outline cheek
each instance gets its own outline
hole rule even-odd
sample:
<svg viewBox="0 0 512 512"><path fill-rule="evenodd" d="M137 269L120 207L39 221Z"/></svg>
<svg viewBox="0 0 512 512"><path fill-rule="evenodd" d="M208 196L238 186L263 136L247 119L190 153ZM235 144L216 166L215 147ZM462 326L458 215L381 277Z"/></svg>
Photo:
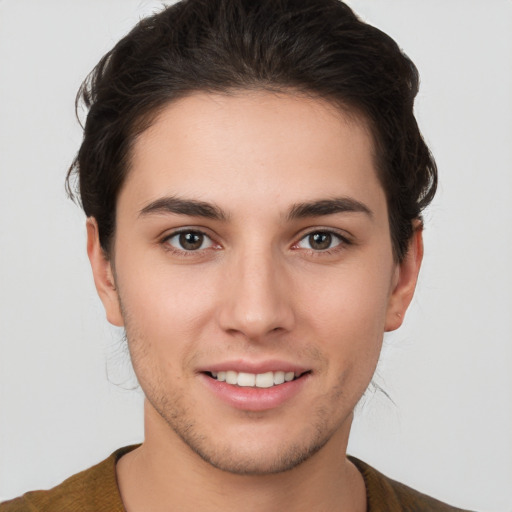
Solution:
<svg viewBox="0 0 512 512"><path fill-rule="evenodd" d="M323 279L315 279L310 282L305 282L300 293L303 297L302 303L307 306L306 310L310 312L310 317L318 319L318 324L333 330L332 334L353 331L353 334L375 331L382 334L384 330L385 319L390 293L390 284L389 271L385 274L379 271L374 271L370 268L361 266L359 269L352 267L346 271L342 269L336 273L331 273Z"/></svg>
<svg viewBox="0 0 512 512"><path fill-rule="evenodd" d="M133 258L126 258L118 264L119 293L123 310L128 338L132 345L143 339L146 346L145 351L162 355L171 353L175 355L194 350L194 346L201 337L213 306L213 297L212 290L216 290L211 273L194 271L185 266L172 266L161 262L149 261L145 263L133 255Z"/></svg>
<svg viewBox="0 0 512 512"><path fill-rule="evenodd" d="M304 325L311 330L310 336L315 340L320 340L332 366L338 366L340 371L344 368L352 367L365 374L372 373L378 359L382 343L389 297L389 272L385 273L364 265L358 268L351 266L349 271L341 270L330 275L328 279L306 283L298 295L302 295L303 312L302 316Z"/></svg>

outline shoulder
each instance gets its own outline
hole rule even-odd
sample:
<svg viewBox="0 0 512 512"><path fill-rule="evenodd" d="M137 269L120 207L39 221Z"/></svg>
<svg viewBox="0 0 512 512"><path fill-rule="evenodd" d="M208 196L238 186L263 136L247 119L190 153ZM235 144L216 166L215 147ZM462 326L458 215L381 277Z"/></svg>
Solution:
<svg viewBox="0 0 512 512"><path fill-rule="evenodd" d="M354 457L350 456L349 459L358 469L361 473L364 479L367 492L368 512L469 512L449 505L415 490L403 484L385 476L374 468Z"/></svg>
<svg viewBox="0 0 512 512"><path fill-rule="evenodd" d="M108 512L124 512L124 510L118 489L115 468L118 459L135 447L127 447L116 451L108 458L96 465L72 476L57 486L49 490L43 490L29 492L18 498L0 504L0 512Z"/></svg>

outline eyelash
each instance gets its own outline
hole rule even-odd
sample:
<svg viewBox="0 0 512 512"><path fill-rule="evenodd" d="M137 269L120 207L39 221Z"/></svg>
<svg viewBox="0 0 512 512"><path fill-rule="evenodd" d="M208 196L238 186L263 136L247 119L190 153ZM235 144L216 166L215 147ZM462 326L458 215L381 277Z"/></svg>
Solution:
<svg viewBox="0 0 512 512"><path fill-rule="evenodd" d="M161 241L161 243L167 251L186 257L197 256L206 250L211 249L216 250L221 246L213 240L211 236L199 229L194 229L188 228L175 231L165 236ZM319 229L317 228L306 233L296 242L292 246L292 250L297 250L302 249L315 256L327 255L337 253L353 243L350 239L331 229ZM171 245L170 240L185 234L189 234L198 235L204 238L201 244L203 246L205 239L210 241L209 247L188 250L184 248L180 249ZM335 246L324 249L317 250L310 248L303 248L299 247L300 243L306 240L310 237L318 234L327 235L338 240Z"/></svg>
<svg viewBox="0 0 512 512"><path fill-rule="evenodd" d="M192 256L196 256L205 250L212 248L212 246L218 245L212 239L209 235L199 229L194 229L189 228L185 229L181 229L173 232L166 236L162 239L161 243L167 251L171 252L180 256L188 257ZM182 249L172 246L170 242L173 238L178 237L181 235L185 235L188 234L198 235L204 237L204 238L201 244L202 246L205 240L211 241L209 247L203 249L199 248L195 250L188 250L184 248Z"/></svg>
<svg viewBox="0 0 512 512"><path fill-rule="evenodd" d="M307 251L312 255L317 256L328 255L335 254L352 244L352 241L338 232L331 229L319 229L317 228L303 235L292 247L294 249L300 249L299 244L307 240L314 235L326 235L331 237L331 242L333 242L335 238L338 242L333 247L329 247L325 249L302 248Z"/></svg>

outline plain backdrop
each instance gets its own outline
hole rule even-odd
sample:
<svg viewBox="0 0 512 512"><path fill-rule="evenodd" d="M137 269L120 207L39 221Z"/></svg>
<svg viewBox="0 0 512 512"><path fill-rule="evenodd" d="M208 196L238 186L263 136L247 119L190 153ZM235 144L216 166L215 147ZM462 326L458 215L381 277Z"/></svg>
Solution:
<svg viewBox="0 0 512 512"><path fill-rule="evenodd" d="M388 337L376 380L393 399L370 391L359 407L349 450L390 476L448 502L485 512L512 512L512 4L511 0L350 0L350 4L363 18L393 36L418 66L423 81L416 108L419 123L440 167L439 194L426 214L426 254L416 297L402 329ZM81 140L81 131L74 117L74 96L81 82L102 55L140 18L159 8L160 2L133 0L0 0L0 501L32 489L52 487L71 474L100 461L118 447L142 440L142 396L132 375L121 333L108 325L94 288L85 251L84 216L64 195L64 176Z"/></svg>

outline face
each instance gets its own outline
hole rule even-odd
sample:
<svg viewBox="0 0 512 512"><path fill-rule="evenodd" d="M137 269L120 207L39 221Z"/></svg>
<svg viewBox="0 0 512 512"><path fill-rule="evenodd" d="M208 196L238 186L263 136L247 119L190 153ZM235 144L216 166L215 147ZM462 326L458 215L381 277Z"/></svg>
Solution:
<svg viewBox="0 0 512 512"><path fill-rule="evenodd" d="M169 105L135 143L130 171L118 199L114 249L109 262L100 251L94 220L88 221L89 248L96 284L111 323L125 326L134 368L147 399L146 438L177 439L191 454L229 472L259 474L286 470L347 440L353 408L369 384L378 359L384 332L398 327L411 299L421 257L421 235L416 232L408 255L400 265L393 260L385 195L376 175L370 135L364 123L323 101L291 95L262 92L242 92L230 95L196 94Z"/></svg>

